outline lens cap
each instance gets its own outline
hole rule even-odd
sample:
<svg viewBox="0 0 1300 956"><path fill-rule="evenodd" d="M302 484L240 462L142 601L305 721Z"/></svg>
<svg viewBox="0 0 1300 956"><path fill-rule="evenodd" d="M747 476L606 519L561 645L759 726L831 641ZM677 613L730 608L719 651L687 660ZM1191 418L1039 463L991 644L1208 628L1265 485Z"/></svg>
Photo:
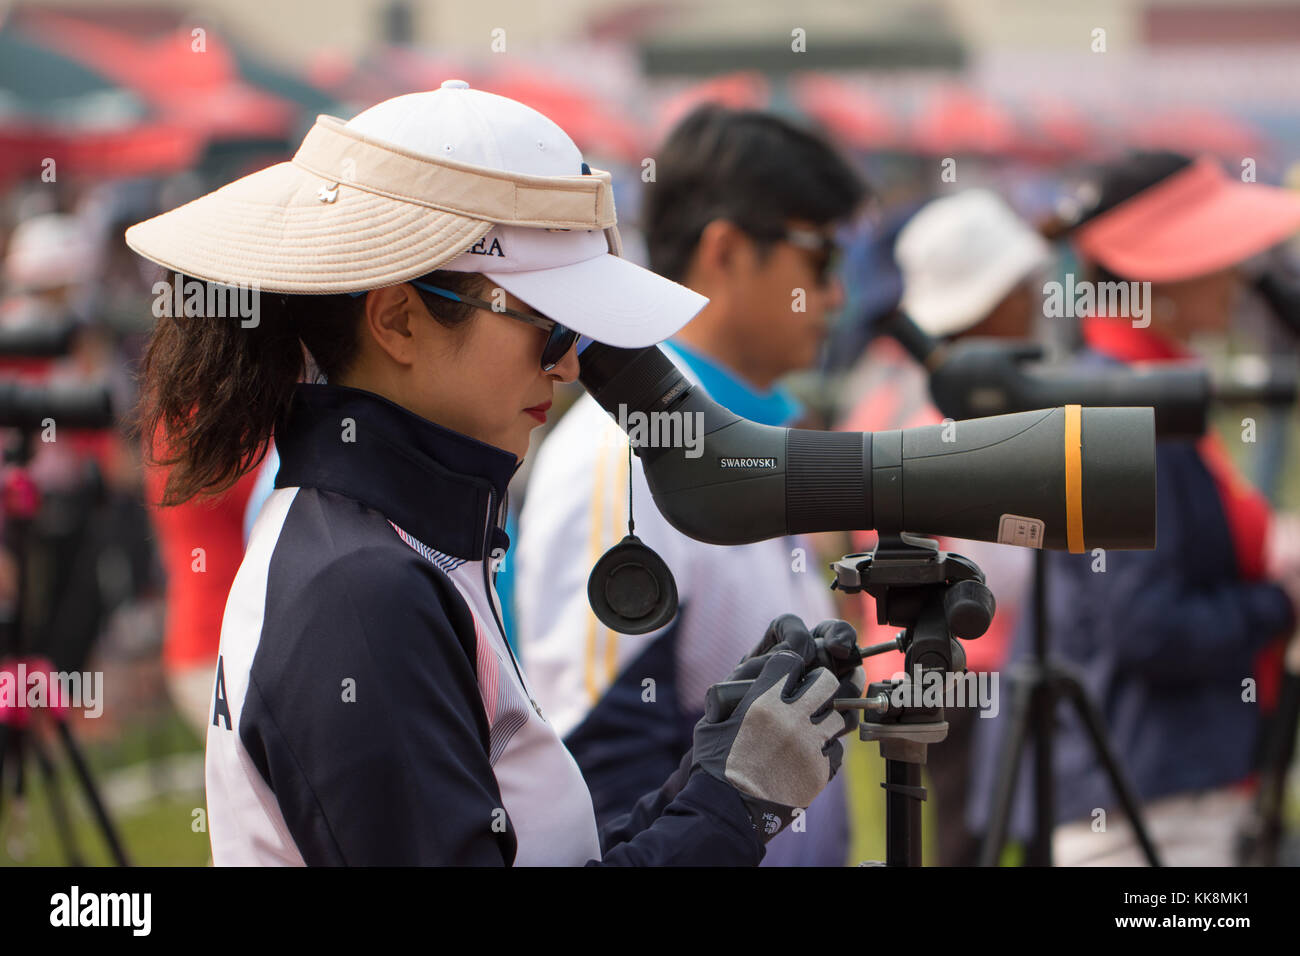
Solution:
<svg viewBox="0 0 1300 956"><path fill-rule="evenodd" d="M650 548L634 535L630 534L603 555L593 568L588 580L588 597L591 608L601 622L616 632L632 635L648 633L665 625L675 616L678 606L678 596L674 578L666 563Z"/></svg>

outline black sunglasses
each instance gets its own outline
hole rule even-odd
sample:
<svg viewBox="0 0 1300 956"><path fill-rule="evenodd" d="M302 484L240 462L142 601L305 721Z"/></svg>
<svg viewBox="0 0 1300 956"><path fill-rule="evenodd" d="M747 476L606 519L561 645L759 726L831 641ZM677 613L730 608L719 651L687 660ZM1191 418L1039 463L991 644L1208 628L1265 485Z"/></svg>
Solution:
<svg viewBox="0 0 1300 956"><path fill-rule="evenodd" d="M411 285L454 301L466 303L481 309L510 316L547 331L548 335L542 351L540 362L542 371L549 372L560 362L577 341L579 333L547 318L518 311L480 299L464 295L419 281L409 280ZM350 293L355 297L365 292Z"/></svg>
<svg viewBox="0 0 1300 956"><path fill-rule="evenodd" d="M793 227L779 227L775 229L744 229L757 239L784 241L813 254L813 265L819 286L827 287L838 268L843 253L839 241L834 237L813 229Z"/></svg>

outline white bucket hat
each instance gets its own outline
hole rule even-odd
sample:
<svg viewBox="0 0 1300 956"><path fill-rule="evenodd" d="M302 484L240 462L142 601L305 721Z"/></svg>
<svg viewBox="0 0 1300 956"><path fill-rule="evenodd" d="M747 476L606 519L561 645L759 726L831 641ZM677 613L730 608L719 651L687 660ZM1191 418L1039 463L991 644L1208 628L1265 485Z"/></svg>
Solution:
<svg viewBox="0 0 1300 956"><path fill-rule="evenodd" d="M32 292L82 284L98 267L99 249L89 237L87 227L74 216L49 212L21 222L12 232L4 262L4 279L14 290Z"/></svg>
<svg viewBox="0 0 1300 956"><path fill-rule="evenodd" d="M478 272L555 321L599 341L619 347L642 347L672 336L707 304L707 298L621 258L610 172L588 168L572 140L550 119L522 104L449 79L439 90L405 95L378 104L348 121L321 115L291 161L265 168L178 208L127 229L126 240L133 250L170 270L208 281L280 293L321 294L362 291L396 284L442 268Z"/></svg>
<svg viewBox="0 0 1300 956"><path fill-rule="evenodd" d="M934 200L925 206L901 229L895 245L895 258L903 275L904 291L900 306L929 335L940 337L961 332L979 323L1008 293L1050 262L1050 248L1041 236L1020 219L996 193L982 189L972 189Z"/></svg>

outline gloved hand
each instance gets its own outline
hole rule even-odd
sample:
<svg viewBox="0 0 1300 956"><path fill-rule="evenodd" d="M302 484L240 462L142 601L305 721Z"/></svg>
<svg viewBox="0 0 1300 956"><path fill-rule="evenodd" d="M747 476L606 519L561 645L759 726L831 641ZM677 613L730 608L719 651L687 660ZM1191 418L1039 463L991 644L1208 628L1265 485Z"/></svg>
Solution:
<svg viewBox="0 0 1300 956"><path fill-rule="evenodd" d="M706 713L695 729L693 751L695 765L739 791L763 840L770 840L794 819L795 810L805 808L836 774L844 751L838 738L857 726L856 712L836 712L830 703L836 696L860 696L861 677L839 676L817 663L818 644L797 616L786 615L774 621L753 653L744 659L727 680L753 680L749 690L729 715L724 714L714 687L706 697ZM817 631L830 645L824 653L834 663L843 659L839 650L847 640L855 645L852 628L843 622L824 622ZM842 681L848 681L845 694Z"/></svg>
<svg viewBox="0 0 1300 956"><path fill-rule="evenodd" d="M793 614L786 614L773 620L757 646L741 660L725 681L752 680L761 672L775 647L787 639L800 640L808 632L802 620Z"/></svg>
<svg viewBox="0 0 1300 956"><path fill-rule="evenodd" d="M841 620L830 620L819 623L811 632L818 650L818 663L830 669L841 682L835 697L859 699L863 697L866 684L865 675L858 650L856 633L851 625ZM845 734L856 730L860 721L860 710L843 711L846 724Z"/></svg>
<svg viewBox="0 0 1300 956"><path fill-rule="evenodd" d="M865 688L865 676L857 650L857 635L851 625L841 620L828 620L820 623L813 629L811 636L816 646L815 664L830 669L841 682L837 698L861 698ZM775 647L783 641L804 641L809 635L803 621L794 614L786 614L773 620L759 643L737 666L724 682L752 680L760 673ZM845 733L855 730L860 720L858 711L848 711L844 713L847 723Z"/></svg>

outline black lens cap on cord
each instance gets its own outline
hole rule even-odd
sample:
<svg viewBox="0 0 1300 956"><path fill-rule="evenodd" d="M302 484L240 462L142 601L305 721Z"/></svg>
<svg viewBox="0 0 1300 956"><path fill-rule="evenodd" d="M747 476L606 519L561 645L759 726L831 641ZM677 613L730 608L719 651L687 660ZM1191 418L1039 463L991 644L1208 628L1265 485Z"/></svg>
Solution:
<svg viewBox="0 0 1300 956"><path fill-rule="evenodd" d="M593 568L588 581L588 599L593 612L604 625L617 632L632 635L644 634L666 625L676 614L678 607L678 594L672 573L661 557L633 534L628 534L624 539L604 554Z"/></svg>

